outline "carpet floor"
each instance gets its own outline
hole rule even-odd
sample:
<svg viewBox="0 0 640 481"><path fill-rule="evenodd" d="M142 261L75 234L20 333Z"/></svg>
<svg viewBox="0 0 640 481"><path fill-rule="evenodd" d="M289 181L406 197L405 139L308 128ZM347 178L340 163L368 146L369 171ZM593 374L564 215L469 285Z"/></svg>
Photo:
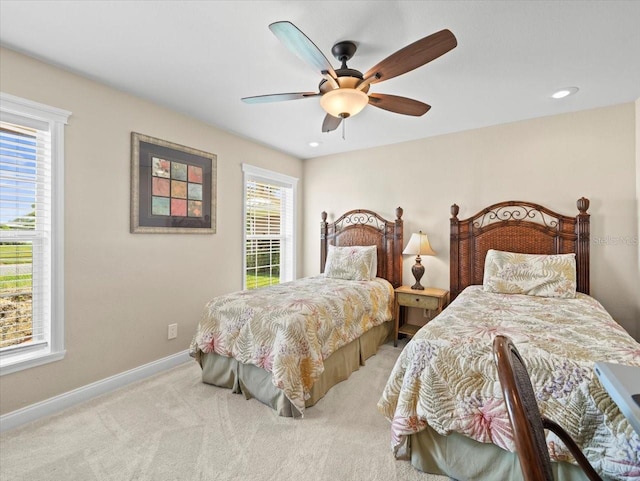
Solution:
<svg viewBox="0 0 640 481"><path fill-rule="evenodd" d="M291 480L318 481L360 480L365 481L443 481L449 478L425 474L415 469L406 461L395 460L391 452L389 422L376 410L376 404L401 348L386 344L346 381L337 385L299 420L277 417L272 409L259 402L201 382L201 369L194 361L17 429L2 434L0 438L0 480L105 481L192 481L226 480L251 481Z"/></svg>

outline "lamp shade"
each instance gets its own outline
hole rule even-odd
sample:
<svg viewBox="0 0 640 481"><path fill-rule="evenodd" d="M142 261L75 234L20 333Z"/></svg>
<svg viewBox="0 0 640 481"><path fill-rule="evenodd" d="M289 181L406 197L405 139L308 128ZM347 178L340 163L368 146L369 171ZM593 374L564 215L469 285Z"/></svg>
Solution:
<svg viewBox="0 0 640 481"><path fill-rule="evenodd" d="M428 238L428 236L420 231L419 233L413 233L410 238L409 242L403 252L403 254L408 255L426 255L435 256L436 254L431 247Z"/></svg>
<svg viewBox="0 0 640 481"><path fill-rule="evenodd" d="M320 102L323 109L329 114L338 118L346 118L357 114L368 104L369 98L363 91L352 88L337 88L322 95Z"/></svg>

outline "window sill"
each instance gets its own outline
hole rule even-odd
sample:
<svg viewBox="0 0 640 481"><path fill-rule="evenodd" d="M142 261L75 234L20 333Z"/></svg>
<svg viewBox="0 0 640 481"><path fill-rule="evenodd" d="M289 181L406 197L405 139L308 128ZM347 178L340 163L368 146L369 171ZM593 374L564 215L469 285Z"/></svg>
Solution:
<svg viewBox="0 0 640 481"><path fill-rule="evenodd" d="M0 358L0 376L16 372L33 367L61 360L65 357L66 352L65 350L53 352L50 351L49 347L45 345L44 348L34 351L15 353L5 355Z"/></svg>

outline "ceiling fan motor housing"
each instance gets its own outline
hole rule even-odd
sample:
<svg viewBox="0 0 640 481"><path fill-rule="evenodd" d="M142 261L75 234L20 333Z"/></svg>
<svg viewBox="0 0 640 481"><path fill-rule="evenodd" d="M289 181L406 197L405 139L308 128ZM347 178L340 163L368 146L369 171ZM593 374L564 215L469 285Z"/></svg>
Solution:
<svg viewBox="0 0 640 481"><path fill-rule="evenodd" d="M367 92L369 91L369 85L368 83L357 90L358 85L363 81L363 74L357 70L348 68L347 62L355 53L357 49L357 45L353 42L349 41L344 41L335 44L332 48L332 54L337 60L341 62L341 68L334 70L336 76L335 81L324 79L320 82L319 90L322 95L320 104L330 115L344 119L359 112L368 102Z"/></svg>
<svg viewBox="0 0 640 481"><path fill-rule="evenodd" d="M351 69L347 67L346 62L353 57L357 49L357 45L351 41L343 41L335 44L332 48L331 52L336 59L342 63L341 68L335 70L337 81L339 88L356 88L358 84L363 78L363 74L359 71L355 69ZM333 90L332 83L323 78L319 85L319 90L321 94ZM361 90L365 93L368 93L369 88L368 85Z"/></svg>
<svg viewBox="0 0 640 481"><path fill-rule="evenodd" d="M339 75L336 81L340 88L356 88L362 79L362 75L358 76L340 76L339 72L343 69L340 69L335 71ZM329 91L334 90L331 83L324 78L319 85L319 90L322 95ZM361 89L366 94L369 90L369 85L367 85ZM346 70L352 71L350 68ZM360 72L354 71L358 73Z"/></svg>

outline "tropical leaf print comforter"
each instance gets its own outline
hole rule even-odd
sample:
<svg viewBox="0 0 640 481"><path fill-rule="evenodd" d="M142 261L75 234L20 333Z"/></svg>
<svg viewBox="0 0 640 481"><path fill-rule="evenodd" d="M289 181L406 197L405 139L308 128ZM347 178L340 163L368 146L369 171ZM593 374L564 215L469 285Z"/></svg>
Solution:
<svg viewBox="0 0 640 481"><path fill-rule="evenodd" d="M408 435L421 431L428 425L442 435L457 432L483 443L493 443L506 450L515 451L512 434L492 354L492 342L496 334L503 334L512 338L527 365L541 411L567 429L595 468L613 480L640 480L640 438L603 388L593 370L594 361L606 361L640 366L640 345L618 325L595 299L580 293L573 299L556 299L514 294L497 294L484 292L481 286L470 286L461 293L449 307L417 333L404 349L397 361L378 404L379 410L391 421L392 445L396 453ZM547 442L552 460L574 461L560 440L552 433L547 433Z"/></svg>
<svg viewBox="0 0 640 481"><path fill-rule="evenodd" d="M338 349L361 336L366 331L391 319L394 289L389 282L380 278L370 281L358 281L327 278L321 275L250 291L242 291L215 298L206 305L204 314L191 345L191 355L195 357L200 352L232 357L243 363L255 365L271 372L274 385L282 390L295 407L302 413L311 388L324 369L323 361Z"/></svg>

